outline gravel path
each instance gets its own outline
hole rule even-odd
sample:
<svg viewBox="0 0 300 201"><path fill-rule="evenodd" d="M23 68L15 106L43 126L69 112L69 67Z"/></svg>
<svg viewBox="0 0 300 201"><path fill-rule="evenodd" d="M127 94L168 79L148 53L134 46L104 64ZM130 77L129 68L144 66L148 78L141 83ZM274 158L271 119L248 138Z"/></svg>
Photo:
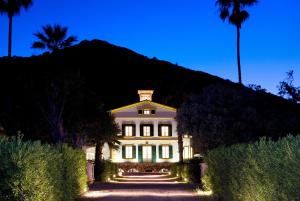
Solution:
<svg viewBox="0 0 300 201"><path fill-rule="evenodd" d="M207 201L204 199L200 199L199 196L192 190L196 187L190 184L180 183L176 181L176 178L170 178L165 175L157 175L129 175L119 178L117 181L108 183L96 183L90 186L90 191L84 195L80 201L202 201L200 200Z"/></svg>

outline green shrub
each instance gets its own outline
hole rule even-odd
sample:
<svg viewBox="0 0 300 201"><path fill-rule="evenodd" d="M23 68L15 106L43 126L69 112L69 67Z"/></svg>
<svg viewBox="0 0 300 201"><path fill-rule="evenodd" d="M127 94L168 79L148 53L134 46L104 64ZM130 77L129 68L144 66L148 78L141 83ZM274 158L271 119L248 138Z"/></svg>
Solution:
<svg viewBox="0 0 300 201"><path fill-rule="evenodd" d="M95 179L102 182L106 182L111 179L113 179L113 176L116 175L117 175L117 165L108 160L103 160L99 163L99 167L97 168L95 168Z"/></svg>
<svg viewBox="0 0 300 201"><path fill-rule="evenodd" d="M58 147L47 145L43 145L39 142L22 141L20 137L11 137L13 138L0 137L0 200L7 201L45 201L43 200L52 201L72 200L77 197L86 187L87 180L85 170L85 161L82 152L71 148L65 145L59 146Z"/></svg>
<svg viewBox="0 0 300 201"><path fill-rule="evenodd" d="M204 187L209 188L224 201L279 201L300 201L300 195L300 136L293 137L289 136L276 142L264 139L252 144L240 144L225 148L221 147L213 150L208 153L205 159L208 165L208 170L203 179Z"/></svg>
<svg viewBox="0 0 300 201"><path fill-rule="evenodd" d="M171 175L173 176L177 176L182 179L186 180L193 183L200 183L201 179L200 180L201 174L200 167L199 163L202 162L198 159L192 159L183 163L173 163L171 167Z"/></svg>

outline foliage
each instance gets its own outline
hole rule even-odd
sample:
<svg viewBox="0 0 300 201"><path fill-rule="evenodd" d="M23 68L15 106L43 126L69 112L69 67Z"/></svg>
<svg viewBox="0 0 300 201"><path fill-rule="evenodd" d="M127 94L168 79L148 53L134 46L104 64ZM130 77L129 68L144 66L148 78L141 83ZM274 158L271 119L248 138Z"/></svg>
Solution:
<svg viewBox="0 0 300 201"><path fill-rule="evenodd" d="M288 99L295 103L299 103L300 101L300 86L298 87L294 86L294 71L290 70L292 71L287 72L287 78L283 81L280 82L278 88L279 92L278 93L279 95Z"/></svg>
<svg viewBox="0 0 300 201"><path fill-rule="evenodd" d="M173 163L171 167L171 175L173 176L177 176L182 179L186 180L189 182L196 183L200 183L201 175L200 162L202 161L199 159L192 159L183 163Z"/></svg>
<svg viewBox="0 0 300 201"><path fill-rule="evenodd" d="M42 32L38 32L34 34L38 39L38 41L37 41L32 44L32 48L39 49L47 49L52 52L55 51L69 47L75 42L77 41L76 37L75 36L71 36L67 37L68 28L57 24L52 26L50 25L46 25L42 27Z"/></svg>
<svg viewBox="0 0 300 201"><path fill-rule="evenodd" d="M82 193L83 193L87 186L86 167L84 155L82 151L73 149L65 145L55 146L51 146L46 144L42 144L38 141L33 142L29 141L22 141L20 137L14 137L8 138L4 137L0 137L0 200L7 201L17 201L21 200L26 201L42 201L46 200L50 201L73 200Z"/></svg>
<svg viewBox="0 0 300 201"><path fill-rule="evenodd" d="M20 13L21 9L21 8L28 9L32 4L32 0L0 0L0 13L5 13L9 16L12 16Z"/></svg>
<svg viewBox="0 0 300 201"><path fill-rule="evenodd" d="M195 152L205 153L206 151L222 145L231 145L236 143L254 141L258 140L261 136L267 136L275 139L286 136L286 133L296 133L300 131L300 107L292 103L283 105L280 98L274 99L270 98L265 92L257 92L249 89L245 90L242 88L229 88L218 85L213 85L204 89L202 93L193 97L184 103L178 111L177 117L178 123L178 131L182 133L187 133L192 134ZM270 107L271 104L275 107Z"/></svg>
<svg viewBox="0 0 300 201"><path fill-rule="evenodd" d="M300 186L300 136L288 136L275 142L262 137L258 142L247 144L239 144L228 147L220 147L213 150L208 153L205 160L208 165L208 170L203 180L206 187L211 187L212 191L224 201L273 201L277 200L284 201L296 201L300 199L300 194L299 190Z"/></svg>
<svg viewBox="0 0 300 201"><path fill-rule="evenodd" d="M100 165L99 163L99 168L98 172L95 172L95 178L99 178L97 180L102 182L106 182L111 179L113 179L114 175L117 175L118 171L117 166L117 164L110 162L112 161L106 160L101 160Z"/></svg>

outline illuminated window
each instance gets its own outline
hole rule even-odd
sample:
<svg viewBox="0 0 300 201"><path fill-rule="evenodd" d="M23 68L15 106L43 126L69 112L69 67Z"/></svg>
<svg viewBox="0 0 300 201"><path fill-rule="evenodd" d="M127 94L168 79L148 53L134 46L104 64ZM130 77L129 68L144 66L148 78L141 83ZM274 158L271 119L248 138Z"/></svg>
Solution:
<svg viewBox="0 0 300 201"><path fill-rule="evenodd" d="M147 109L144 109L143 112L143 114L148 115L152 114L151 113L151 110Z"/></svg>
<svg viewBox="0 0 300 201"><path fill-rule="evenodd" d="M188 146L184 146L183 153L183 158L185 159L189 159L190 158L189 155L189 147Z"/></svg>
<svg viewBox="0 0 300 201"><path fill-rule="evenodd" d="M151 136L151 127L149 126L143 126L143 136Z"/></svg>
<svg viewBox="0 0 300 201"><path fill-rule="evenodd" d="M125 158L129 159L127 158L133 158L133 147L131 146L125 146Z"/></svg>
<svg viewBox="0 0 300 201"><path fill-rule="evenodd" d="M125 126L125 136L133 136L133 126Z"/></svg>
<svg viewBox="0 0 300 201"><path fill-rule="evenodd" d="M163 145L162 148L162 158L170 158L170 152L169 154L170 149L169 145Z"/></svg>
<svg viewBox="0 0 300 201"><path fill-rule="evenodd" d="M161 126L161 136L169 136L169 126Z"/></svg>
<svg viewBox="0 0 300 201"><path fill-rule="evenodd" d="M152 147L150 146L143 146L143 151L142 149L143 157L143 161L146 162L151 162L152 158Z"/></svg>

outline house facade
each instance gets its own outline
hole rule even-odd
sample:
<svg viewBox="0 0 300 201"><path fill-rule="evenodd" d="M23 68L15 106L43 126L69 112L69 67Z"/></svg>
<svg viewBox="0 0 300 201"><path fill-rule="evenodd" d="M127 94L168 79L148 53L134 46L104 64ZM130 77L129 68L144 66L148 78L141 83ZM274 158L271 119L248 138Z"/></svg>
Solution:
<svg viewBox="0 0 300 201"><path fill-rule="evenodd" d="M103 154L104 158L109 159L113 162L118 163L167 163L179 162L178 136L177 129L176 112L175 108L160 104L152 101L153 90L138 90L139 102L122 107L114 109L110 111L121 130L119 134L120 148L119 150L109 150L108 146L103 147ZM183 135L183 155L184 159L189 159L193 157L193 150L191 146L191 137L187 135ZM92 159L94 156L88 153L95 153L93 148L87 148L87 155L88 159Z"/></svg>

